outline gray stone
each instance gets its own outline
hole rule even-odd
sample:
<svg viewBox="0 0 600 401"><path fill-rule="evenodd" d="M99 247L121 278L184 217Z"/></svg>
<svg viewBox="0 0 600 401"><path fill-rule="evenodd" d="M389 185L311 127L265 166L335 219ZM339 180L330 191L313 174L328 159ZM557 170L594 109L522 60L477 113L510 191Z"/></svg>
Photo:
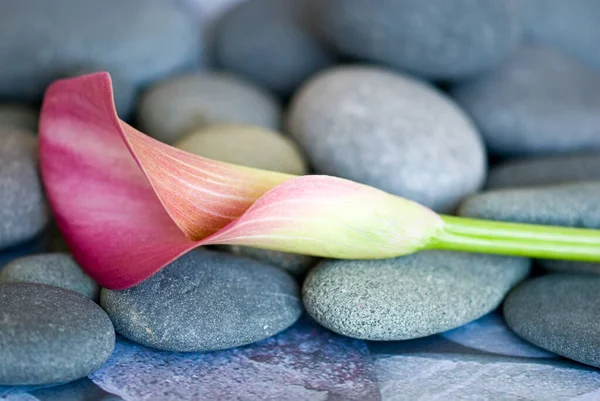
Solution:
<svg viewBox="0 0 600 401"><path fill-rule="evenodd" d="M14 131L16 132L3 132L0 141L0 249L10 247L31 239L42 231L48 221L48 212L40 180L37 170L36 161L33 156L31 147L32 143L28 133Z"/></svg>
<svg viewBox="0 0 600 401"><path fill-rule="evenodd" d="M215 49L218 63L224 68L240 75L270 90L283 95L289 95L305 80L318 71L332 64L333 58L328 50L320 42L309 23L312 17L305 0L249 0L233 8L219 21L216 28Z"/></svg>
<svg viewBox="0 0 600 401"><path fill-rule="evenodd" d="M287 328L297 320L302 312L302 308L296 283L288 274L277 268L251 260L210 251L193 251L183 256L140 284L124 291L101 290L101 304L111 318L118 332L128 338L143 345L171 351L204 351L231 348L255 342L269 337Z"/></svg>
<svg viewBox="0 0 600 401"><path fill-rule="evenodd" d="M76 293L48 285L25 283L1 283L0 288L0 374L0 385L28 385L60 383L78 379L91 373L103 364L111 354L115 343L114 327L105 312L92 301Z"/></svg>
<svg viewBox="0 0 600 401"><path fill-rule="evenodd" d="M209 73L198 73L180 76L160 82L149 89L141 98L137 114L142 131L166 143L173 143L185 135L214 123L236 123L261 126L275 130L279 129L281 112L279 103L267 92L253 84L229 74L213 72Z"/></svg>
<svg viewBox="0 0 600 401"><path fill-rule="evenodd" d="M28 106L15 103L9 103L7 104L0 104L0 129L6 131L16 129L29 131L38 133L38 112L32 108Z"/></svg>
<svg viewBox="0 0 600 401"><path fill-rule="evenodd" d="M438 79L459 79L492 68L520 45L523 22L522 0L426 0L406 0L400 1L378 0L313 0L317 9L313 16L318 19L320 29L328 40L341 51L350 55L396 67L424 77Z"/></svg>
<svg viewBox="0 0 600 401"><path fill-rule="evenodd" d="M102 65L136 85L144 84L179 70L190 68L198 63L202 47L198 19L192 16L187 8L174 2L161 0L105 0L100 2L93 0L61 0L46 2L35 0L4 0L3 5L4 12L0 15L0 36L3 40L3 45L0 49L0 59L5 61L0 65L0 97L28 100L38 100L50 82L59 77L67 70L85 65Z"/></svg>
<svg viewBox="0 0 600 401"><path fill-rule="evenodd" d="M565 153L600 149L600 74L579 63L549 48L538 46L525 46L500 68L456 87L451 91L457 100L473 118L480 129L490 151L502 156L511 156Z"/></svg>
<svg viewBox="0 0 600 401"><path fill-rule="evenodd" d="M477 132L466 115L447 97L429 85L408 77L375 67L354 66L335 68L319 74L305 85L294 98L289 115L288 130L304 149L317 172L351 179L421 203L438 211L449 212L463 197L476 191L485 179L486 163L485 151Z"/></svg>
<svg viewBox="0 0 600 401"><path fill-rule="evenodd" d="M83 271L80 266L76 263L71 255L64 253L47 253L28 256L15 260L4 267L0 272L0 282L26 282L53 285L58 287L76 292L93 300L98 299L100 289L97 283Z"/></svg>
<svg viewBox="0 0 600 401"><path fill-rule="evenodd" d="M508 325L516 334L538 346L579 362L600 368L600 337L598 337L600 316L600 277L584 275L553 274L534 279L519 286L508 296L504 304L504 316Z"/></svg>
<svg viewBox="0 0 600 401"><path fill-rule="evenodd" d="M600 182L578 182L544 187L500 189L493 190L476 195L466 200L459 209L459 215L475 218L524 223L596 229L600 229L600 210L597 205L600 194ZM600 264L567 261L539 260L540 264L549 270L587 273L600 272Z"/></svg>
<svg viewBox="0 0 600 401"><path fill-rule="evenodd" d="M600 70L600 52L598 52L598 43L600 43L600 3L596 0L528 0L529 6L529 17L525 25L526 36L529 40L555 47L579 59Z"/></svg>
<svg viewBox="0 0 600 401"><path fill-rule="evenodd" d="M600 153L587 153L583 154L572 154L519 159L505 162L494 167L489 172L487 184L487 188L495 188L518 187L551 185L579 181L588 181L595 180L600 181Z"/></svg>
<svg viewBox="0 0 600 401"><path fill-rule="evenodd" d="M530 266L528 259L476 254L435 251L425 251L395 259L354 261L336 260L323 261L309 273L303 288L303 300L308 313L324 326L340 334L362 339L390 341L423 337L452 329L479 318L496 308L510 289L529 274Z"/></svg>
<svg viewBox="0 0 600 401"><path fill-rule="evenodd" d="M308 255L297 254L243 246L235 245L225 245L223 248L235 255L254 259L276 266L283 269L295 277L300 278L304 276L317 262L319 259Z"/></svg>

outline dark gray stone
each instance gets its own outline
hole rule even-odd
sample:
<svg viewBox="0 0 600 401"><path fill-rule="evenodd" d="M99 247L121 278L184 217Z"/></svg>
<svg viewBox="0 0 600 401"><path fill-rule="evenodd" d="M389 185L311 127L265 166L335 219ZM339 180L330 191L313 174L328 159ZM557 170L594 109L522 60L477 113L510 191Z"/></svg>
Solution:
<svg viewBox="0 0 600 401"><path fill-rule="evenodd" d="M34 0L4 0L0 17L0 36L4 43L0 50L0 97L28 100L40 99L48 84L63 74L66 70L84 65L102 65L136 85L144 84L176 71L192 67L198 63L202 47L200 42L201 36L198 20L190 14L188 9L172 1L158 0L103 0L58 0L49 2Z"/></svg>
<svg viewBox="0 0 600 401"><path fill-rule="evenodd" d="M37 170L36 161L32 152L32 139L27 132L14 132L2 132L0 143L0 249L13 246L31 239L42 231L48 221L48 211Z"/></svg>
<svg viewBox="0 0 600 401"><path fill-rule="evenodd" d="M38 112L29 106L15 103L9 103L7 104L0 104L0 129L7 131L15 129L29 131L37 133L38 129Z"/></svg>
<svg viewBox="0 0 600 401"><path fill-rule="evenodd" d="M281 109L275 98L263 89L235 76L218 72L189 74L169 79L161 82L152 87L142 96L137 113L138 120L144 132L166 143L173 143L184 136L213 123L236 123L261 126L275 130L279 129Z"/></svg>
<svg viewBox="0 0 600 401"><path fill-rule="evenodd" d="M475 254L434 251L425 251L395 259L354 261L334 260L323 261L309 273L303 288L303 300L307 310L319 323L340 334L362 339L390 341L423 337L452 329L479 318L496 308L510 289L528 275L531 266L527 259Z"/></svg>
<svg viewBox="0 0 600 401"><path fill-rule="evenodd" d="M304 276L308 272L310 268L314 266L318 260L318 258L307 255L297 254L285 252L274 251L265 249L234 245L227 245L223 248L235 255L254 259L276 266L283 269L294 276L299 278Z"/></svg>
<svg viewBox="0 0 600 401"><path fill-rule="evenodd" d="M437 79L458 79L492 68L518 47L522 35L523 15L522 0L426 0L404 0L400 1L380 0L312 0L316 7L314 18L318 19L320 29L328 40L341 51L350 55L407 70L416 75Z"/></svg>
<svg viewBox="0 0 600 401"><path fill-rule="evenodd" d="M487 188L495 188L518 187L551 185L579 181L585 181L600 180L600 153L586 153L584 154L573 154L530 158L508 161L493 167L488 174Z"/></svg>
<svg viewBox="0 0 600 401"><path fill-rule="evenodd" d="M309 22L311 18L310 11L306 6L307 2L303 0L250 0L239 5L228 12L217 24L215 49L217 60L221 67L238 74L270 90L283 95L289 95L305 80L316 72L332 64L333 57L312 31Z"/></svg>
<svg viewBox="0 0 600 401"><path fill-rule="evenodd" d="M76 293L48 285L25 283L1 283L0 288L0 374L0 385L30 385L60 383L82 378L100 367L111 355L115 342L114 330L110 320L104 311L92 301Z"/></svg>
<svg viewBox="0 0 600 401"><path fill-rule="evenodd" d="M486 158L481 139L468 118L450 99L432 87L415 79L374 67L354 66L331 69L312 78L294 98L289 115L288 131L304 148L316 172L351 179L421 203L438 211L448 212L465 196L477 191L485 178Z"/></svg>
<svg viewBox="0 0 600 401"><path fill-rule="evenodd" d="M597 48L600 41L600 3L596 0L528 0L530 10L525 29L526 36L529 40L553 46L579 59L600 70L600 53Z"/></svg>
<svg viewBox="0 0 600 401"><path fill-rule="evenodd" d="M600 335L598 337L600 317L600 277L585 275L552 274L547 276L540 277L522 284L509 294L504 304L504 316L508 325L516 334L538 346L579 362L600 368Z"/></svg>
<svg viewBox="0 0 600 401"><path fill-rule="evenodd" d="M118 332L128 338L143 345L170 351L204 351L231 348L255 342L269 337L287 328L297 320L302 312L297 285L290 275L277 268L251 260L211 251L193 251L183 256L140 284L125 291L101 290L101 304L110 316Z"/></svg>
<svg viewBox="0 0 600 401"><path fill-rule="evenodd" d="M4 267L0 272L0 282L26 282L53 285L58 287L76 292L93 300L98 299L100 289L98 284L82 270L80 266L76 263L71 255L64 253L48 253L23 257L13 261Z"/></svg>
<svg viewBox="0 0 600 401"><path fill-rule="evenodd" d="M500 68L456 87L452 91L456 99L475 120L491 152L504 156L510 156L567 153L600 149L600 74L554 50L540 46L525 46Z"/></svg>

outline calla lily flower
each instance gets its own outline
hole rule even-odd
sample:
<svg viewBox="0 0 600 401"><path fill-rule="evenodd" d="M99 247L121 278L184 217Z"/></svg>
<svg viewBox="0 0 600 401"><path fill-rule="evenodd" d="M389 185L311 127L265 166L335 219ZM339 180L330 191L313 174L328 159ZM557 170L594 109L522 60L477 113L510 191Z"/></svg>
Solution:
<svg viewBox="0 0 600 401"><path fill-rule="evenodd" d="M600 260L600 235L595 231L481 221L440 215L419 204L352 181L328 176L294 176L233 165L192 155L150 138L119 119L115 111L110 76L104 72L54 82L46 92L40 122L40 161L43 181L57 224L74 256L85 271L105 288L124 289L141 282L181 255L199 246L217 244L233 244L334 258L371 259L396 257L424 249L443 249L589 260Z"/></svg>

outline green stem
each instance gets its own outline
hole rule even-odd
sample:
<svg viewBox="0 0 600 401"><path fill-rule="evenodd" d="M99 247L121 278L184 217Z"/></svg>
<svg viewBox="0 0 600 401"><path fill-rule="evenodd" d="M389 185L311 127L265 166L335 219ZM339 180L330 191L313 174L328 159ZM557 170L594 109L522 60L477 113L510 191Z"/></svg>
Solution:
<svg viewBox="0 0 600 401"><path fill-rule="evenodd" d="M445 224L444 229L427 245L426 249L439 249L472 252L509 255L550 259L560 259L577 261L600 262L600 230L584 229L512 223L447 216L441 216Z"/></svg>

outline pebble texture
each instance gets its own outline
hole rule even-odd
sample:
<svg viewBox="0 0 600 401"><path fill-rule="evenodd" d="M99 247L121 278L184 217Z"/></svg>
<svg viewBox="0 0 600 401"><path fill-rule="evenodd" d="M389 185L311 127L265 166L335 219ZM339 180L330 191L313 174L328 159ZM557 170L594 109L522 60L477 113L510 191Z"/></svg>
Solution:
<svg viewBox="0 0 600 401"><path fill-rule="evenodd" d="M173 72L188 68L198 64L202 47L200 29L197 21L181 3L161 0L103 0L58 0L49 2L34 0L4 0L3 5L4 12L0 15L0 36L3 40L3 45L0 49L0 59L5 61L0 66L0 97L28 100L38 100L49 83L63 74L66 70L84 65L102 65L109 71L117 73L135 85L144 84Z"/></svg>
<svg viewBox="0 0 600 401"><path fill-rule="evenodd" d="M301 151L294 141L276 132L261 127L236 124L214 124L188 135L176 143L176 147L188 152L212 159L244 166L296 175L302 175L307 173L307 166Z"/></svg>
<svg viewBox="0 0 600 401"><path fill-rule="evenodd" d="M405 76L374 67L353 66L331 69L310 80L296 96L292 102L287 129L306 151L313 166L318 173L338 176L376 187L421 203L440 211L450 211L461 198L476 191L484 181L486 169L485 151L476 129L462 111L449 99L429 85Z"/></svg>
<svg viewBox="0 0 600 401"><path fill-rule="evenodd" d="M538 186L566 183L574 181L600 181L600 153L587 153L583 154L573 154L558 156L537 157L508 161L492 168L488 176L487 188L496 188Z"/></svg>
<svg viewBox="0 0 600 401"><path fill-rule="evenodd" d="M301 278L308 272L310 268L314 266L318 260L318 258L307 255L297 254L250 247L235 245L224 245L223 248L235 255L255 259L281 268L294 276L294 277Z"/></svg>
<svg viewBox="0 0 600 401"><path fill-rule="evenodd" d="M280 124L280 107L277 101L267 92L251 83L226 73L198 73L181 76L163 81L150 88L148 92L141 99L138 111L139 122L144 132L166 143L173 143L187 134L213 123L236 123L261 126L267 128L277 130Z"/></svg>
<svg viewBox="0 0 600 401"><path fill-rule="evenodd" d="M312 0L316 7L315 16L318 20L320 30L329 41L342 52L363 59L378 62L411 72L416 75L434 79L459 79L492 68L518 47L522 36L523 10L521 0L427 0L403 0L399 1L379 0L332 0L322 1Z"/></svg>
<svg viewBox="0 0 600 401"><path fill-rule="evenodd" d="M600 277L585 275L572 275L554 274L537 278L523 284L510 293L504 304L504 314L507 324L516 334L538 346L579 362L600 368L600 339L598 335L600 316Z"/></svg>
<svg viewBox="0 0 600 401"><path fill-rule="evenodd" d="M3 132L0 142L0 249L13 246L31 239L43 230L48 221L48 212L37 171L36 161L33 156L31 147L32 143L28 132Z"/></svg>
<svg viewBox="0 0 600 401"><path fill-rule="evenodd" d="M314 18L306 6L308 2L304 0L251 0L246 1L229 11L217 24L215 50L218 63L224 68L242 76L272 91L282 95L289 95L305 80L316 72L332 64L333 58L329 51L319 40L309 22Z"/></svg>
<svg viewBox="0 0 600 401"><path fill-rule="evenodd" d="M112 353L116 341L112 323L104 311L97 305L83 296L53 286L25 283L2 283L0 287L0 358L0 385L30 385L60 383L77 379L86 376L102 365Z"/></svg>
<svg viewBox="0 0 600 401"><path fill-rule="evenodd" d="M526 25L526 36L530 40L555 47L579 59L600 70L600 52L598 52L598 43L600 43L600 3L596 0L572 0L568 1L558 0L528 0L530 13Z"/></svg>
<svg viewBox="0 0 600 401"><path fill-rule="evenodd" d="M123 291L102 290L100 302L111 318L118 332L137 343L160 349L174 351L207 351L241 346L267 338L287 328L297 320L302 312L297 285L291 276L277 268L251 260L209 251L193 251L178 259L139 285Z"/></svg>
<svg viewBox="0 0 600 401"><path fill-rule="evenodd" d="M426 251L394 259L357 261L335 260L323 261L309 273L303 288L303 300L307 310L318 322L337 333L361 339L390 341L423 337L452 329L479 318L497 307L510 289L529 274L530 267L527 259L475 254L434 251Z"/></svg>
<svg viewBox="0 0 600 401"><path fill-rule="evenodd" d="M503 156L513 156L550 153L554 154L600 149L600 75L579 62L549 48L538 46L526 46L500 68L457 87L452 92L457 100L473 118L480 129L489 148L493 153Z"/></svg>
<svg viewBox="0 0 600 401"><path fill-rule="evenodd" d="M37 133L38 129L38 112L29 106L13 103L9 103L7 104L0 104L0 128L4 131L9 131L14 129L35 132Z"/></svg>
<svg viewBox="0 0 600 401"><path fill-rule="evenodd" d="M51 285L76 292L93 300L98 299L100 289L98 285L93 279L83 272L81 268L74 260L71 255L64 253L49 253L29 256L15 260L4 267L0 272L0 282L27 282Z"/></svg>

